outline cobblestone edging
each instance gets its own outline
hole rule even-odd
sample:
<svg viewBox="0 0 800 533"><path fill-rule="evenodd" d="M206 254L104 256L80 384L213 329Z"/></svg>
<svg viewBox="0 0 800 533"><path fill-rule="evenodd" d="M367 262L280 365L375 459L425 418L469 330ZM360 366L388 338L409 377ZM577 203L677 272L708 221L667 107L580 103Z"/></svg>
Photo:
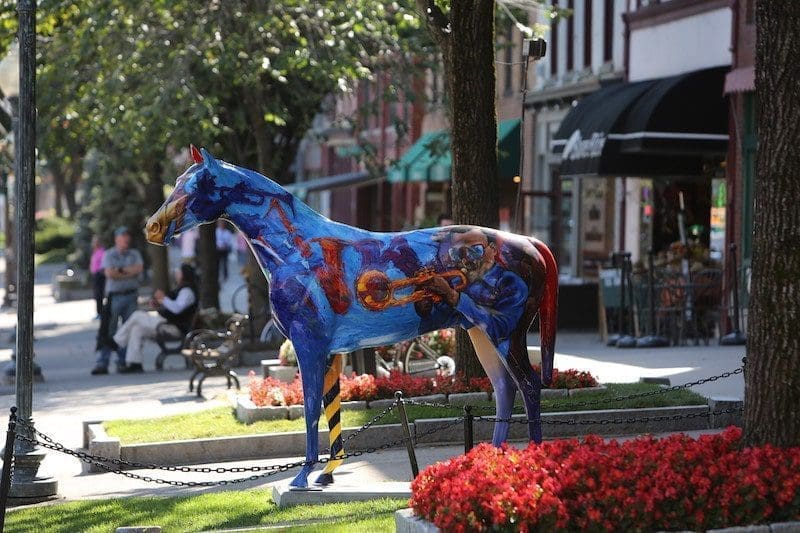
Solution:
<svg viewBox="0 0 800 533"><path fill-rule="evenodd" d="M84 423L84 425L84 446L92 453L106 457L148 463L179 465L228 461L252 458L276 458L303 455L305 451L305 431L122 445L118 438L107 436L100 422ZM708 406L686 406L640 409L581 411L550 413L542 415L544 438L575 437L590 433L613 436L718 428L741 423L740 415L729 414L718 416L707 416L708 411L722 410L742 403L734 399L711 399ZM445 419L418 419L409 424L415 443L463 443L464 431L462 424L452 425L425 437L416 437L453 422L455 418ZM402 426L398 424L373 426L345 444L349 450L373 447L404 438ZM474 426L475 442L491 440L493 422L476 420ZM513 423L510 429L510 439L527 439L527 424ZM321 449L328 448L328 432L320 428L319 439ZM627 421L647 417L669 417L658 421ZM345 429L345 439L357 429ZM619 419L622 423L600 422ZM524 419L524 415L516 415L516 419ZM571 422L560 424L554 421Z"/></svg>
<svg viewBox="0 0 800 533"><path fill-rule="evenodd" d="M437 533L441 530L431 522L415 516L411 508L408 508L395 511L395 517L396 533ZM795 533L800 532L800 522L783 522L774 524L758 525L751 525L709 530L705 533Z"/></svg>

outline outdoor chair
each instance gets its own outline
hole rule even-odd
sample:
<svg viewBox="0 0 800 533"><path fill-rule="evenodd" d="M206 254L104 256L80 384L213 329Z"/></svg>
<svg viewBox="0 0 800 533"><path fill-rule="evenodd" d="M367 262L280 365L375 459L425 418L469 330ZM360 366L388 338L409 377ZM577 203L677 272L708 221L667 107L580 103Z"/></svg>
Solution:
<svg viewBox="0 0 800 533"><path fill-rule="evenodd" d="M669 340L671 345L675 346L683 344L686 328L685 322L686 306L686 285L682 275L678 272L667 270L655 270L655 276L656 306L655 310L656 322L656 334L664 336Z"/></svg>
<svg viewBox="0 0 800 533"><path fill-rule="evenodd" d="M194 391L195 379L199 377L197 383L196 392L198 397L202 395L202 385L207 376L222 376L226 377L228 389L234 383L240 389L239 379L232 367L237 363L241 351L242 341L248 320L248 315L234 314L226 322L224 329L219 331L206 329L195 330L188 335L182 353L195 369L189 381L189 392Z"/></svg>
<svg viewBox="0 0 800 533"><path fill-rule="evenodd" d="M693 328L695 332L695 345L699 344L699 340L703 340L705 345L709 345L709 340L714 337L721 317L722 295L722 270L713 268L696 271L691 273L691 284L694 310L693 317L694 321Z"/></svg>

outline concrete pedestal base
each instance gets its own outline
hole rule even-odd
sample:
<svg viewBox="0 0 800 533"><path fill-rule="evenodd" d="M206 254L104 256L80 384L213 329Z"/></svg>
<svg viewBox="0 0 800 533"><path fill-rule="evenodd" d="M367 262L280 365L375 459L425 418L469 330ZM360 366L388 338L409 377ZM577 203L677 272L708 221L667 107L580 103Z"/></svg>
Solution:
<svg viewBox="0 0 800 533"><path fill-rule="evenodd" d="M24 452L17 449L14 455L14 470L8 500L10 506L35 503L50 500L57 497L58 484L56 479L38 475L38 468L45 455L44 450L36 449Z"/></svg>
<svg viewBox="0 0 800 533"><path fill-rule="evenodd" d="M356 486L332 485L325 487L321 490L299 491L292 491L288 485L273 486L273 500L278 507L287 507L296 505L307 504L341 503L373 500L385 498L411 498L410 482L375 482Z"/></svg>

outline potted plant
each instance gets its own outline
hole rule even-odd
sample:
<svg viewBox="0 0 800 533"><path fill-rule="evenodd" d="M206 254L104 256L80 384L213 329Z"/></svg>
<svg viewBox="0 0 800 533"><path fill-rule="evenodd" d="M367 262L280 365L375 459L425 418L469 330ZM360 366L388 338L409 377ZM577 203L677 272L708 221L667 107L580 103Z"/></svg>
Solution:
<svg viewBox="0 0 800 533"><path fill-rule="evenodd" d="M297 359L294 347L290 340L286 339L281 345L279 349L278 356L280 362L280 366L270 366L268 372L270 377L289 383L293 381L297 373Z"/></svg>

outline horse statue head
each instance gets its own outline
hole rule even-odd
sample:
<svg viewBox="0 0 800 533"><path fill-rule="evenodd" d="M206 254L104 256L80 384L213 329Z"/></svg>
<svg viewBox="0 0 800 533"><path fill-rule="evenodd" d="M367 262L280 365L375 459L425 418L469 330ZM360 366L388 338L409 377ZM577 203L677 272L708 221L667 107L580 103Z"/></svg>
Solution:
<svg viewBox="0 0 800 533"><path fill-rule="evenodd" d="M147 240L152 243L162 245L170 244L174 237L199 225L213 222L220 218L238 214L247 215L246 211L259 211L261 206L265 205L270 197L279 199L291 203L291 194L271 180L257 173L217 160L205 149L198 150L193 144L190 148L193 163L184 173L177 178L175 188L159 209L148 220L145 228Z"/></svg>

